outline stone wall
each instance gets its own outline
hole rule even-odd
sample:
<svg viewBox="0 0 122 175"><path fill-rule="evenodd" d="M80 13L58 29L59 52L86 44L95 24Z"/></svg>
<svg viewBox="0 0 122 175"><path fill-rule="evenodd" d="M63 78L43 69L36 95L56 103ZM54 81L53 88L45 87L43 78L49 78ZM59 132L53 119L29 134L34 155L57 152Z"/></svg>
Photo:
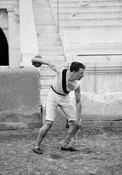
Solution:
<svg viewBox="0 0 122 175"><path fill-rule="evenodd" d="M85 128L91 129L92 127L93 129L100 128L108 129L122 130L122 92L118 92L98 94L93 93L89 92L81 92L82 108L81 119L82 117L82 129ZM51 130L64 129L66 125L66 119L64 113L59 109L57 113L57 117ZM75 106L75 102L74 93L72 93L70 95L73 103Z"/></svg>
<svg viewBox="0 0 122 175"><path fill-rule="evenodd" d="M88 62L90 63L84 63L86 67L86 70L84 78L81 81L81 91L85 92L89 92L99 94L110 92L112 93L117 92L122 92L122 62L97 62L92 63Z"/></svg>
<svg viewBox="0 0 122 175"><path fill-rule="evenodd" d="M6 128L5 124L9 125L10 128L14 128L16 127L20 128L23 127L27 128L36 126L37 127L42 125L42 118L40 112L40 92L39 88L40 88L38 71L34 68L0 68L0 127L1 125L0 129L2 128ZM23 123L24 125L20 124ZM13 123L14 125L11 124Z"/></svg>

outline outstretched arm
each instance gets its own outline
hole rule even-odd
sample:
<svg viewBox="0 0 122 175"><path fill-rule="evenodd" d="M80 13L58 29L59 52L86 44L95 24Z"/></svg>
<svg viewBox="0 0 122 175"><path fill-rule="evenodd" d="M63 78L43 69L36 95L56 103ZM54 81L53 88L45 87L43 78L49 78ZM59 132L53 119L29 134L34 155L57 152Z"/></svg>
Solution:
<svg viewBox="0 0 122 175"><path fill-rule="evenodd" d="M59 68L55 65L50 62L51 61L45 60L41 57L39 55L34 57L33 57L31 61L34 62L38 62L45 65L49 66L51 69L57 73L59 73Z"/></svg>

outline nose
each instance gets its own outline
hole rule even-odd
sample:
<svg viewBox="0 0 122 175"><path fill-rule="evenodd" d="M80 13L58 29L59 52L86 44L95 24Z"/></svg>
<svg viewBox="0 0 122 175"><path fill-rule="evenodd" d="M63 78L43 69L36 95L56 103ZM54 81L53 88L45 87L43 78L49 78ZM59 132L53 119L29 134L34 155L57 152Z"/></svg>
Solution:
<svg viewBox="0 0 122 175"><path fill-rule="evenodd" d="M81 76L81 80L84 76L84 75L83 73Z"/></svg>

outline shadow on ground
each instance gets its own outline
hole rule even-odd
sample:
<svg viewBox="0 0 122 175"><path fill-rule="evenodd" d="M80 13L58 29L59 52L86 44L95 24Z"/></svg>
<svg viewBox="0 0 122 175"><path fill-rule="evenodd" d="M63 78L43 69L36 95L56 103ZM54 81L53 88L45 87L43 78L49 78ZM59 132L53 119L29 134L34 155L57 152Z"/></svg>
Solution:
<svg viewBox="0 0 122 175"><path fill-rule="evenodd" d="M62 142L66 134L67 130L59 131L50 131L47 136L44 140L42 145L43 153L44 154L40 155L33 153L32 149L38 134L38 130L36 128L35 130L5 131L0 131L0 175L122 175L122 133L118 132L98 130L97 131L93 130L86 130L78 133L78 136L72 140L72 144L80 150L77 152L69 152L61 151L60 148Z"/></svg>

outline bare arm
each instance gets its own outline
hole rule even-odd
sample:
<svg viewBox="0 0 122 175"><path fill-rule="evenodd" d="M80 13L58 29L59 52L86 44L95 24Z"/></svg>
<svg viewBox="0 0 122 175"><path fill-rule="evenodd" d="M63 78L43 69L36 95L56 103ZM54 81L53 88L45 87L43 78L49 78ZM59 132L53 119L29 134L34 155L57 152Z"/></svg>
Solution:
<svg viewBox="0 0 122 175"><path fill-rule="evenodd" d="M35 56L37 57L33 57L31 61L34 62L38 62L42 64L46 65L50 68L57 73L59 73L60 69L59 71L59 67L53 64L47 60L45 60L39 56Z"/></svg>
<svg viewBox="0 0 122 175"><path fill-rule="evenodd" d="M80 85L75 91L76 107L77 115L77 121L79 122L81 119L81 115L82 107L81 98L80 89Z"/></svg>

